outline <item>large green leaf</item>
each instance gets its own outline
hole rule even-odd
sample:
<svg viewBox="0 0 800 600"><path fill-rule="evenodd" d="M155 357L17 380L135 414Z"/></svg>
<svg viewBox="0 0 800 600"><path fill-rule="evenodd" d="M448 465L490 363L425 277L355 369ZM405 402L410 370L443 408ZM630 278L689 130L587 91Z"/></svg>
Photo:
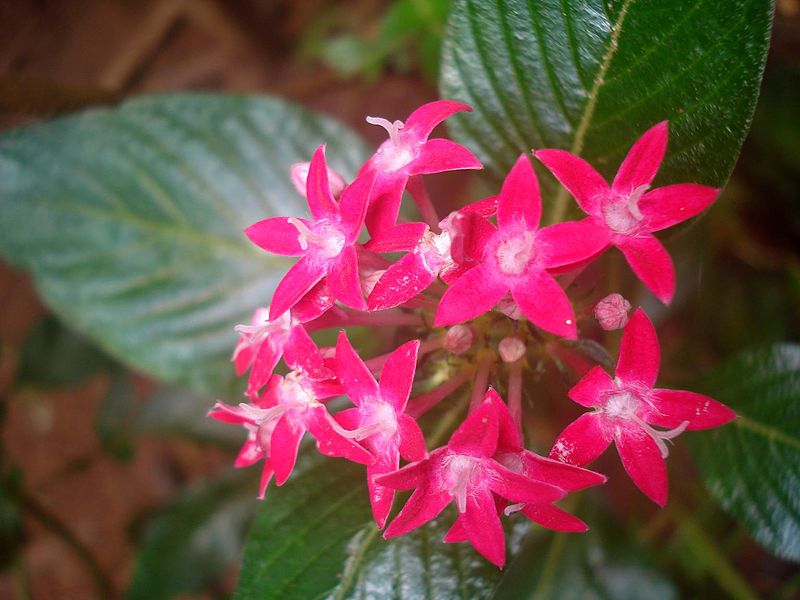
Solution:
<svg viewBox="0 0 800 600"><path fill-rule="evenodd" d="M647 554L633 536L627 534L623 525L619 522L599 524L592 518L592 530L585 534L554 533L539 529L529 536L515 560L510 564L502 580L492 596L492 600L518 600L525 597L534 600L576 600L605 598L616 600L672 600L678 597L674 586L666 576L649 564Z"/></svg>
<svg viewBox="0 0 800 600"><path fill-rule="evenodd" d="M466 544L442 544L442 539L454 516L447 513L440 519L401 538L388 541L383 540L371 517L363 468L325 458L308 460L305 471L294 475L284 488L270 490L256 517L247 545L236 597L240 599L383 598L436 598L440 600L486 598L500 575L498 570Z"/></svg>
<svg viewBox="0 0 800 600"><path fill-rule="evenodd" d="M142 97L110 110L96 110L7 133L0 140L0 254L18 266L31 271L43 298L58 314L116 356L157 377L205 391L225 391L232 378L229 356L235 341L232 326L248 319L254 307L268 303L273 288L289 264L252 246L241 232L251 223L273 215L305 215L305 203L292 186L287 174L291 163L309 159L316 145L327 142L331 166L351 177L367 154L362 143L352 132L332 120L278 100L208 95Z"/></svg>
<svg viewBox="0 0 800 600"><path fill-rule="evenodd" d="M720 429L690 437L699 465L708 487L726 509L740 519L757 540L776 554L785 558L800 561L800 344L785 344L747 351L734 358L714 373L704 385L704 391L735 409L739 416L734 422Z"/></svg>
<svg viewBox="0 0 800 600"><path fill-rule="evenodd" d="M720 186L727 180L751 121L767 50L773 3L769 0L479 0L455 0L443 48L441 96L469 102L475 112L453 117L449 122L455 137L477 152L496 175L505 172L520 153L543 147L563 148L583 156L607 176L612 175L628 147L650 125L669 118L671 126L670 151L658 178L665 182L693 181ZM556 214L562 213L566 196L562 190Z"/></svg>

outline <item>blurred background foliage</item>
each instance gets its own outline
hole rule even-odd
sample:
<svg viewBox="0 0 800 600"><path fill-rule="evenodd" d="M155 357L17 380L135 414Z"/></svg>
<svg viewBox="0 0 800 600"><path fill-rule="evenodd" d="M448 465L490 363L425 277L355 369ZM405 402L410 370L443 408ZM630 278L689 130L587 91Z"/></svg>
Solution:
<svg viewBox="0 0 800 600"><path fill-rule="evenodd" d="M233 594L245 537L255 511L253 472L233 472L228 466L241 440L240 433L204 418L213 398L161 384L127 369L46 311L25 275L4 264L0 273L0 440L0 596L27 598L105 597L166 598L181 594L225 599ZM94 0L86 3L26 2L4 5L0 43L0 126L7 128L96 104L113 102L143 92L194 89L272 93L336 115L374 143L383 136L362 123L365 113L400 118L416 105L436 97L440 50L449 4L446 0L334 1L237 0L232 2L156 0L144 3ZM713 370L745 349L800 340L800 2L785 0L778 2L771 50L755 119L732 178L714 209L666 239L678 267L680 295L669 311L646 305L658 323L664 356L662 379L674 387L716 386ZM691 434L675 446L669 463L673 498L665 510L656 512L621 486L589 494L581 503L598 513L593 532L584 538L542 532L520 541L496 598L518 598L534 575L542 583L535 593L552 597L667 598L764 597L785 600L800 597L800 575L797 565L766 552L703 486L692 453L714 453ZM619 275L617 288L640 300L634 282ZM619 466L607 458L596 467L618 481ZM540 434L544 445L553 438L546 428L560 417L544 416ZM800 383L795 376L784 387L800 399ZM617 257L606 258L611 273L623 272ZM442 178L439 189L451 189L453 180ZM456 193L475 197L463 184Z"/></svg>

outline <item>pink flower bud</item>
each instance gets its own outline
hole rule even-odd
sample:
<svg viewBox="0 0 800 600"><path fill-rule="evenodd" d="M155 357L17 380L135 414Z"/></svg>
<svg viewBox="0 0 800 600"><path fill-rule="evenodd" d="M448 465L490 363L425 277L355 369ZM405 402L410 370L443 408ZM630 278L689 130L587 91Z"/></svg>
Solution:
<svg viewBox="0 0 800 600"><path fill-rule="evenodd" d="M624 328L628 321L628 313L631 308L631 304L621 295L617 293L612 293L601 300L595 305L594 314L600 325L605 330L614 330Z"/></svg>
<svg viewBox="0 0 800 600"><path fill-rule="evenodd" d="M454 354L460 355L468 351L474 342L475 338L475 333L473 328L468 325L458 324L448 329L446 333L443 345L444 348Z"/></svg>
<svg viewBox="0 0 800 600"><path fill-rule="evenodd" d="M506 363L512 363L517 361L525 355L526 349L525 343L517 337L510 336L503 339L499 344L499 351L501 359Z"/></svg>
<svg viewBox="0 0 800 600"><path fill-rule="evenodd" d="M514 320L520 320L524 316L521 310L515 301L511 297L510 295L506 295L495 307L498 311L504 314L508 317Z"/></svg>
<svg viewBox="0 0 800 600"><path fill-rule="evenodd" d="M310 162L299 162L291 165L290 170L290 178L297 191L304 197L306 196L306 187L310 164ZM334 197L338 198L346 185L342 176L331 168L327 168L330 190Z"/></svg>

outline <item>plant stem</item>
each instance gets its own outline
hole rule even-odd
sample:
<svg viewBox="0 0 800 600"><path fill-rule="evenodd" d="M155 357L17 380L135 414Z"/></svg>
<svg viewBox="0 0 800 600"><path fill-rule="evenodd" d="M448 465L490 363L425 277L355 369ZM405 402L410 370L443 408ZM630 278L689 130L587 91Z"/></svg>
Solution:
<svg viewBox="0 0 800 600"><path fill-rule="evenodd" d="M488 385L490 371L493 361L493 356L489 351L479 354L476 370L469 410L471 412L480 405L485 395Z"/></svg>
<svg viewBox="0 0 800 600"><path fill-rule="evenodd" d="M509 365L508 395L508 401L509 411L519 431L522 432L522 377L523 359L519 359Z"/></svg>
<svg viewBox="0 0 800 600"><path fill-rule="evenodd" d="M406 411L409 415L416 419L420 417L457 389L467 381L471 372L470 367L462 370L452 377L432 390L411 400Z"/></svg>

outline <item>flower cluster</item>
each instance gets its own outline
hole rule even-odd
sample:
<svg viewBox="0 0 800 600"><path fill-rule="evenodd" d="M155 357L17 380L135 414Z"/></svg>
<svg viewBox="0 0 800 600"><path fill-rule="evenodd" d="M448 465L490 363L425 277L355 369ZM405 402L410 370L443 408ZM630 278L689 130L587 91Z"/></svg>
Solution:
<svg viewBox="0 0 800 600"><path fill-rule="evenodd" d="M610 186L586 161L563 150L543 149L532 153L573 195L586 218L541 226L542 202L531 156L521 155L508 174L498 195L471 204L439 219L421 176L445 171L482 168L472 152L450 140L429 137L446 117L470 107L448 100L420 106L405 122L367 118L388 131L388 138L349 184L327 165L324 145L318 148L309 162L293 166L290 178L308 202L309 215L267 218L244 231L253 243L271 253L300 257L278 284L269 307L256 310L251 324L237 326L240 336L233 358L238 375L248 372L247 401L235 406L217 403L209 414L218 420L243 426L249 434L234 464L240 467L263 461L260 498L273 478L281 486L292 474L302 436L308 431L322 454L365 464L368 493L375 519L387 538L402 535L437 517L451 503L459 513L444 542L468 542L500 568L505 563L505 540L500 518L516 511L544 527L564 531L586 531L587 524L553 504L569 493L605 482L605 476L583 468L614 443L633 484L660 506L667 502L666 443L684 431L717 427L736 417L731 410L709 397L690 392L654 388L661 358L655 330L641 307L629 319L630 303L617 293L597 302L594 313L603 330L624 328L614 377L583 358L572 362L583 376L567 395L589 410L561 432L547 458L524 448L523 387L531 356L556 358L574 347L579 321L564 286L613 245L619 249L638 278L665 304L675 292L674 263L653 233L699 214L715 200L718 190L703 185L681 184L649 189L667 149L667 122L656 124L633 145ZM363 360L342 328L364 326L389 328L409 340L387 354ZM418 419L447 398L452 404L449 414L467 414L445 445L432 434L429 449ZM308 333L325 328L340 329L334 348L319 348ZM425 222L407 221L399 215L406 191ZM414 490L387 527L396 490ZM333 411L328 400L345 395L352 406ZM288 368L286 376L273 373L281 358ZM455 393L471 382L471 393ZM494 388L505 388L506 403Z"/></svg>

